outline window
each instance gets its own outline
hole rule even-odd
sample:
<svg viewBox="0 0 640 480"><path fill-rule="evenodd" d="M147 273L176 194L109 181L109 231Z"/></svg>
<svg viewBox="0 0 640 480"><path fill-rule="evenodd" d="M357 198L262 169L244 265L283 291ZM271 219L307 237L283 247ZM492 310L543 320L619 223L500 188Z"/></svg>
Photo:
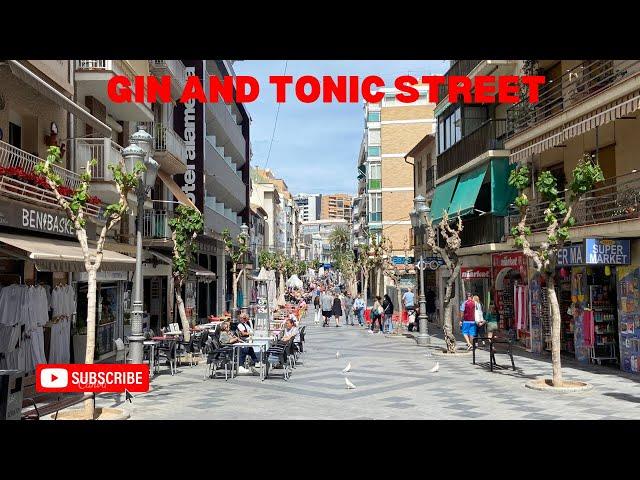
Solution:
<svg viewBox="0 0 640 480"><path fill-rule="evenodd" d="M462 139L462 128L461 111L459 107L458 107L449 115L445 118L438 121L438 152L441 153L448 149Z"/></svg>
<svg viewBox="0 0 640 480"><path fill-rule="evenodd" d="M369 189L381 189L381 163L369 163Z"/></svg>
<svg viewBox="0 0 640 480"><path fill-rule="evenodd" d="M371 156L380 156L380 151L381 153L380 146L369 146L368 149L368 155Z"/></svg>
<svg viewBox="0 0 640 480"><path fill-rule="evenodd" d="M438 154L442 153L445 149L445 132L444 119L440 119L438 123Z"/></svg>
<svg viewBox="0 0 640 480"><path fill-rule="evenodd" d="M380 129L369 129L368 132L368 144L371 145L380 145L381 141L381 133Z"/></svg>
<svg viewBox="0 0 640 480"><path fill-rule="evenodd" d="M423 180L423 174L422 170L423 164L422 158L416 162L417 178L417 185L421 187Z"/></svg>
<svg viewBox="0 0 640 480"><path fill-rule="evenodd" d="M382 193L374 193L370 195L369 221L374 222L381 222L382 206Z"/></svg>
<svg viewBox="0 0 640 480"><path fill-rule="evenodd" d="M378 111L371 111L373 112L368 112L367 121L370 122L380 122L380 112Z"/></svg>

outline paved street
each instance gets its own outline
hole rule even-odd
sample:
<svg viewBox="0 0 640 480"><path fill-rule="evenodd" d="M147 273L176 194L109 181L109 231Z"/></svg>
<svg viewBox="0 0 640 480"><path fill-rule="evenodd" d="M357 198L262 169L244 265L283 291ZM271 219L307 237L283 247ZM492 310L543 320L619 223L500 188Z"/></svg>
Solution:
<svg viewBox="0 0 640 480"><path fill-rule="evenodd" d="M257 377L242 376L226 381L222 378L203 380L204 366L182 366L173 378L164 367L152 382L153 390L125 404L121 395L104 395L99 397L98 406L119 406L127 409L133 419L481 419L640 419L640 380L605 367L585 367L567 363L564 371L566 379L579 379L593 383L594 389L585 393L553 394L525 389L524 384L528 378L551 374L551 367L548 361L518 355L515 359L517 370L488 371L488 352L479 352L479 365L471 365L471 357L438 359L430 354L433 350L418 347L413 340L405 337L393 338L369 334L360 327L324 328L315 326L307 320L307 339L305 353L288 382L275 376L263 382ZM354 390L346 390L342 371L349 361L353 366L348 378L358 387ZM439 373L428 373L437 359L440 363ZM507 365L508 357L498 354L498 363ZM336 360L336 351L342 356Z"/></svg>

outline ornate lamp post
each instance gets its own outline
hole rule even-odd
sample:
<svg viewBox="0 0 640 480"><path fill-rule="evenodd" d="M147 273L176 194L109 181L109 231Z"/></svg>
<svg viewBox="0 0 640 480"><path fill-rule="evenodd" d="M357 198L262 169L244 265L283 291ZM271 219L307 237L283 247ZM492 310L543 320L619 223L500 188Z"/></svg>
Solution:
<svg viewBox="0 0 640 480"><path fill-rule="evenodd" d="M419 320L419 333L416 339L418 345L430 345L431 339L428 333L428 319L426 313L426 300L424 288L424 268L425 264L422 243L421 243L419 267L420 285L419 303L420 307ZM418 195L414 200L414 209L410 213L411 224L417 234L422 238L426 224L426 215L431 211L426 205L426 200L422 195Z"/></svg>
<svg viewBox="0 0 640 480"><path fill-rule="evenodd" d="M133 308L132 315L130 343L130 353L131 363L138 364L143 363L143 344L144 338L142 326L144 313L143 308L143 284L142 261L142 233L144 214L144 203L148 192L154 186L159 166L157 162L151 158L153 140L152 136L145 131L144 127L139 127L138 131L131 135L130 142L131 144L121 152L129 172L132 173L136 164L140 162L144 163L146 170L139 180L136 190L137 200L136 235L136 265Z"/></svg>

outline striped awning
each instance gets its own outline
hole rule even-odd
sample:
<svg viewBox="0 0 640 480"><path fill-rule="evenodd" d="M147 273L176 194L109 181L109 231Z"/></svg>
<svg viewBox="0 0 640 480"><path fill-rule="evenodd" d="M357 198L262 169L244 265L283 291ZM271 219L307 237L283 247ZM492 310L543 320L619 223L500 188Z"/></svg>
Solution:
<svg viewBox="0 0 640 480"><path fill-rule="evenodd" d="M519 162L535 154L539 154L572 138L583 134L590 130L625 116L640 109L640 89L629 94L619 98L571 121L526 143L510 154L510 162L513 163Z"/></svg>

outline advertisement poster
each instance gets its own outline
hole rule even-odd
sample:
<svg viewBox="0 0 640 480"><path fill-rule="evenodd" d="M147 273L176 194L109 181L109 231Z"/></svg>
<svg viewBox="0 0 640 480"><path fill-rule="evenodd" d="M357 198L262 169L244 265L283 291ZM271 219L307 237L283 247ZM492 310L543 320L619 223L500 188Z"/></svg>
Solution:
<svg viewBox="0 0 640 480"><path fill-rule="evenodd" d="M540 274L536 273L531 280L529 285L530 303L531 318L530 319L530 330L531 352L536 353L542 353L543 349L543 318L545 314L543 310L543 305L547 302L543 302L541 280Z"/></svg>
<svg viewBox="0 0 640 480"><path fill-rule="evenodd" d="M575 356L578 361L588 363L590 356L590 348L585 343L584 320L584 309L587 299L585 294L586 286L586 269L582 267L573 267L571 275L571 299L574 305L573 313L574 319L574 334Z"/></svg>
<svg viewBox="0 0 640 480"><path fill-rule="evenodd" d="M618 267L617 271L618 275L618 308L620 359L622 370L635 373L640 372L640 268L628 267Z"/></svg>

